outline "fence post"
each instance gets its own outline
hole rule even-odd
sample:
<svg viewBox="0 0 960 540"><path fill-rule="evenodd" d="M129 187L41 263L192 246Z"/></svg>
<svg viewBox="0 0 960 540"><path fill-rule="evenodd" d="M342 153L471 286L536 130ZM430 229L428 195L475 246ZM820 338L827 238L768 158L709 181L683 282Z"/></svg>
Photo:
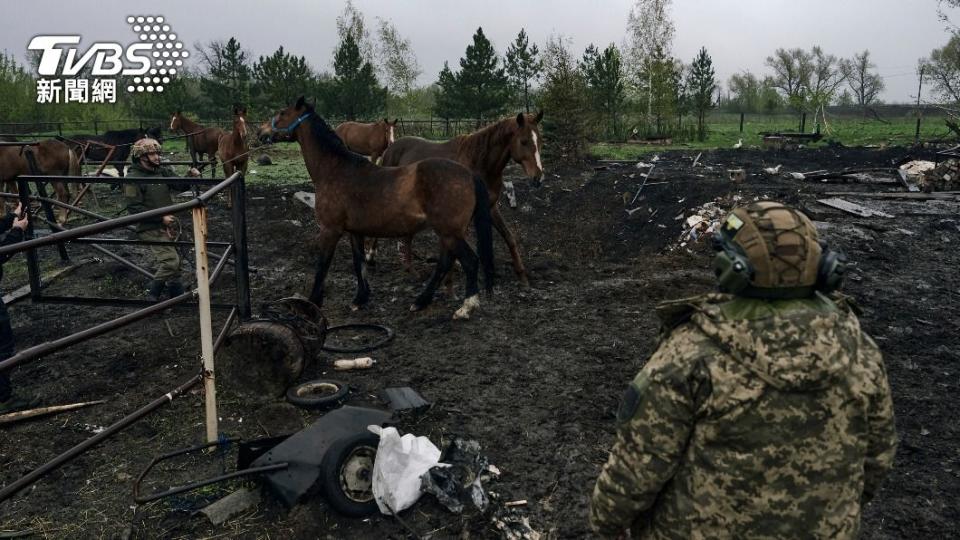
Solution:
<svg viewBox="0 0 960 540"><path fill-rule="evenodd" d="M745 116L744 112L741 112L740 115L739 131L742 135L743 132L744 124L744 116Z"/></svg>
<svg viewBox="0 0 960 540"><path fill-rule="evenodd" d="M61 138L63 136L62 123L63 122L58 122L58 134Z"/></svg>
<svg viewBox="0 0 960 540"><path fill-rule="evenodd" d="M99 135L99 132L98 119L95 118L93 121L94 123L94 133L95 135Z"/></svg>
<svg viewBox="0 0 960 540"><path fill-rule="evenodd" d="M806 112L803 112L801 116L801 120L799 132L804 133L805 132Z"/></svg>
<svg viewBox="0 0 960 540"><path fill-rule="evenodd" d="M195 246L197 293L198 293L201 341L201 356L203 367L203 374L205 401L206 438L208 442L216 442L218 438L218 422L213 351L213 341L208 263L206 247L207 231L207 214L205 205L201 205L192 210L194 240Z"/></svg>
<svg viewBox="0 0 960 540"><path fill-rule="evenodd" d="M251 316L247 243L247 235L245 215L245 179L242 175L231 187L233 204L232 217L234 252L234 269L236 281L236 290L239 314L241 319L247 318Z"/></svg>

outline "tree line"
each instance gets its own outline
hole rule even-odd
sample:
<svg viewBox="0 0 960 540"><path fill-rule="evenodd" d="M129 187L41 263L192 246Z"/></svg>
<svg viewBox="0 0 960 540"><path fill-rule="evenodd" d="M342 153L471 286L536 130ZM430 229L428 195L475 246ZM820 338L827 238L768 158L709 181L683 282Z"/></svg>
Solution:
<svg viewBox="0 0 960 540"><path fill-rule="evenodd" d="M300 95L310 96L331 119L371 119L385 116L413 118L469 118L479 125L507 114L543 108L547 111L545 123L558 137L570 137L572 156L583 145L576 140L621 140L631 137L655 137L682 134L703 140L709 132L709 114L713 109L749 113L813 113L817 122L827 122L827 105L857 105L865 112L878 101L885 86L868 49L844 60L819 48L777 48L766 60L767 74L756 74L746 71L733 75L724 85L716 79L712 58L704 47L688 63L671 54L675 30L669 14L671 0L636 0L629 12L623 44L589 45L581 54L573 52L568 37L554 35L541 44L532 43L523 27L501 54L480 27L476 30L457 63L447 62L428 85L416 84L422 73L411 44L389 20L375 18L373 23L349 0L335 23L340 40L331 57L332 71L315 69L304 57L280 47L270 55L255 57L235 37L195 44L198 59L190 69L182 70L163 93L143 94L118 93L121 107L68 104L36 106L33 76L9 54L0 54L0 121L48 119L65 120L120 117L150 118L181 110L202 118L223 118L233 103L245 103L255 116L264 116ZM955 34L948 44L920 61L941 98L960 103L960 39Z"/></svg>

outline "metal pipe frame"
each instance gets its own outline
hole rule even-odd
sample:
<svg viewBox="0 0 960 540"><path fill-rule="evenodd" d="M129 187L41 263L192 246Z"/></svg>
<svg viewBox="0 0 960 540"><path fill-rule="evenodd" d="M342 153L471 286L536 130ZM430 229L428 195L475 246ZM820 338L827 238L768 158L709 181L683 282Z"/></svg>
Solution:
<svg viewBox="0 0 960 540"><path fill-rule="evenodd" d="M164 177L160 178L142 177L120 177L100 176L96 177L88 176L79 176L57 175L53 176L35 175L24 175L17 177L32 181L107 184L125 183L136 184L190 184L216 187L225 181L240 175L239 171L226 179L195 177ZM224 188L220 187L214 195Z"/></svg>
<svg viewBox="0 0 960 540"><path fill-rule="evenodd" d="M100 433L81 442L55 458L27 474L0 490L0 503L41 478L90 449L123 430L153 411L168 403L172 402L174 398L186 392L202 381L202 374L198 374L169 392L138 409L134 412L111 425Z"/></svg>

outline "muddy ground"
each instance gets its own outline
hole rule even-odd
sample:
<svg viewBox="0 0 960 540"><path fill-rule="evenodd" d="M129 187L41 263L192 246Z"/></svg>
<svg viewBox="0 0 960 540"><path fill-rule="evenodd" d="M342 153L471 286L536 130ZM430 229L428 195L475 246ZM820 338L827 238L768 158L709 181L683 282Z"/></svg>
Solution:
<svg viewBox="0 0 960 540"><path fill-rule="evenodd" d="M354 286L346 242L342 242L329 278L325 314L332 324L375 321L396 329L396 340L372 354L379 362L373 370L335 374L354 388L347 403L374 403L382 387L409 385L435 405L424 416L401 420L400 430L426 436L442 447L456 435L477 440L502 474L486 485L501 501L528 500L517 511L548 538L586 538L588 497L614 437L614 415L622 390L653 350L658 326L652 307L661 300L697 294L712 288L709 247L702 241L679 246L684 221L699 205L719 198L726 209L737 199L772 198L799 205L824 226L823 235L855 262L846 289L863 306L862 324L883 348L894 396L900 444L895 469L877 499L864 510L864 538L945 538L955 536L960 488L959 429L954 419L960 372L960 306L956 282L960 232L957 203L896 204L854 199L897 217L860 219L814 202L820 191L889 190L888 185L810 183L762 174L762 168L783 164L783 172L884 166L911 153L908 149L821 149L790 152L706 151L693 169L694 152L662 153L652 177L633 205L629 204L641 180L633 164L593 163L551 170L542 189L518 179L519 209L504 208L505 217L519 232L533 287L522 289L511 272L504 243L496 240L500 286L468 323L449 320L459 301L442 296L424 313L407 313L421 283L402 272L389 241L371 275L372 303L364 312L349 311ZM359 521L336 515L315 495L290 511L270 500L216 528L195 510L235 489L242 481L138 507L131 501L132 482L152 456L197 443L203 436L202 394L195 390L0 505L0 531L28 531L49 538L185 538L208 537L281 538L408 538L399 522L382 515ZM0 440L0 476L4 485L189 378L197 369L198 325L194 312L173 311L17 370L14 381L49 404L108 398L104 406L4 428ZM308 291L313 262L311 212L291 197L303 184L249 189L249 226L254 304ZM221 432L250 439L306 427L317 414L237 397L221 385ZM36 344L120 314L123 310L30 304L28 300L10 307L20 347ZM450 514L428 495L402 516L423 538L498 538L488 514ZM50 287L51 294L136 295L140 278L114 263L94 261ZM217 470L223 463L211 456L158 474L155 484L174 483ZM327 375L332 354L323 353L303 374L304 379ZM214 236L226 234L226 214L221 204L212 210ZM750 174L743 185L731 185L725 169L743 165ZM433 245L427 235L417 241L418 254L430 256ZM229 302L232 277L226 274L217 295Z"/></svg>

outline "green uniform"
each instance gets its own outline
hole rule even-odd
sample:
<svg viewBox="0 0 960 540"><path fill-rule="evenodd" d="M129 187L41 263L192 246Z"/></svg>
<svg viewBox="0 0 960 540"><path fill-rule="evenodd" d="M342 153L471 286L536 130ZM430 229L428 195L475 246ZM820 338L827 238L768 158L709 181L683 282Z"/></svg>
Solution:
<svg viewBox="0 0 960 540"><path fill-rule="evenodd" d="M763 300L713 294L659 305L658 312L665 323L660 346L629 387L618 415L619 427L616 443L594 489L590 512L591 524L600 536L617 536L630 527L634 538L657 539L756 538L856 538L863 504L875 494L893 462L896 442L892 404L882 357L875 343L860 328L858 319L845 305L818 294L811 299Z"/></svg>
<svg viewBox="0 0 960 540"><path fill-rule="evenodd" d="M128 212L134 214L172 205L173 201L170 194L170 188L164 184L125 184L124 191ZM166 246L154 245L149 247L154 257L157 268L155 275L155 280L166 281L179 281L180 275L181 257L175 246ZM142 240L161 241L169 240L163 230L162 216L152 220L139 223L137 227L138 238ZM129 167L126 177L132 178L155 177L177 177L176 173L168 167L162 167L155 171L146 170L137 163Z"/></svg>

